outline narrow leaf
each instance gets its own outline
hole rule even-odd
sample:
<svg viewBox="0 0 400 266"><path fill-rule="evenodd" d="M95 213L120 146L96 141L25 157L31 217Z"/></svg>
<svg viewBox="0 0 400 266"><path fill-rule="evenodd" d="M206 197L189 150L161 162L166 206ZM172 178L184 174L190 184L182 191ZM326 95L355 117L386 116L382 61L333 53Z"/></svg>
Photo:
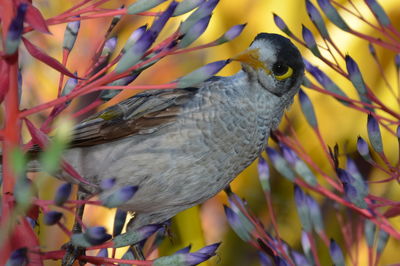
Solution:
<svg viewBox="0 0 400 266"><path fill-rule="evenodd" d="M33 44L25 38L22 38L24 44L28 51L33 57L46 64L52 68L60 72L61 73L74 78L79 78L76 76L72 73L63 65L55 59L44 53L38 48Z"/></svg>
<svg viewBox="0 0 400 266"><path fill-rule="evenodd" d="M51 33L48 28L46 22L41 13L37 8L32 5L33 4L28 3L28 7L26 15L26 22L36 30L43 33L50 34L52 34Z"/></svg>

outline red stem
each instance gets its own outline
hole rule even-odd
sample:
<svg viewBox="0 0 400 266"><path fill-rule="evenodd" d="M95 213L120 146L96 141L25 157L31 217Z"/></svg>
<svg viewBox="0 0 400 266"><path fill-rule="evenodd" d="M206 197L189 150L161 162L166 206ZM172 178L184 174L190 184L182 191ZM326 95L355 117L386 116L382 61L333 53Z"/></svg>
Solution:
<svg viewBox="0 0 400 266"><path fill-rule="evenodd" d="M13 193L15 182L15 177L11 168L11 164L9 156L12 150L19 145L21 122L19 119L19 106L18 83L18 54L16 54L7 62L9 65L8 73L9 77L9 86L7 94L5 98L5 122L3 144L2 155L3 153L3 158L2 167L3 165L2 203L1 228L4 229L4 226L7 225L8 221L13 210ZM0 266L9 256L9 252L14 248L12 243L6 240L6 243L0 243L1 247L0 250Z"/></svg>
<svg viewBox="0 0 400 266"><path fill-rule="evenodd" d="M278 227L278 225L275 218L275 214L273 210L271 195L269 192L265 192L264 194L267 202L268 210L271 220L278 242L278 248L281 253L286 260L287 261L291 261L291 260L283 247L279 232Z"/></svg>

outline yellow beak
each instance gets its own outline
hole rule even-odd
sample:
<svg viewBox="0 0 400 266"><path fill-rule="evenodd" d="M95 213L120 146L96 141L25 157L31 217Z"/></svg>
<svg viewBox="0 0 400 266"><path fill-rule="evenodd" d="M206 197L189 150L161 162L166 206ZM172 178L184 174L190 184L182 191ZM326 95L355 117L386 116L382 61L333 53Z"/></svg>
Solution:
<svg viewBox="0 0 400 266"><path fill-rule="evenodd" d="M255 69L260 69L258 68L264 69L264 70L267 74L271 74L271 70L268 69L265 65L259 58L259 50L258 48L256 49L249 49L232 58L233 61L237 61L242 62L254 68Z"/></svg>

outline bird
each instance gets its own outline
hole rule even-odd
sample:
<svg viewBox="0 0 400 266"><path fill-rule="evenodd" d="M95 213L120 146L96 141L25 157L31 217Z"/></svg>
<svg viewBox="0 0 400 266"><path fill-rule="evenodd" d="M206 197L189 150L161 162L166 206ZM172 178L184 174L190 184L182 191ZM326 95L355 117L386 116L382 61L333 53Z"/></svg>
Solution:
<svg viewBox="0 0 400 266"><path fill-rule="evenodd" d="M232 61L240 62L242 68L232 76L215 76L195 86L187 88L163 89L142 92L87 118L74 127L70 145L63 157L79 174L93 184L96 190L90 193L101 192L105 197L117 192L120 188L128 186L139 186L133 198L118 206L122 210L134 212L134 219L129 225L129 230L134 230L148 224L157 224L167 221L181 211L203 202L212 197L222 190L260 155L266 146L271 131L277 128L286 109L291 105L304 77L304 65L300 52L290 40L278 34L268 33L259 33L245 51L233 57ZM113 187L103 191L97 190L101 182L112 177L116 181ZM78 182L63 171L60 176L68 182Z"/></svg>

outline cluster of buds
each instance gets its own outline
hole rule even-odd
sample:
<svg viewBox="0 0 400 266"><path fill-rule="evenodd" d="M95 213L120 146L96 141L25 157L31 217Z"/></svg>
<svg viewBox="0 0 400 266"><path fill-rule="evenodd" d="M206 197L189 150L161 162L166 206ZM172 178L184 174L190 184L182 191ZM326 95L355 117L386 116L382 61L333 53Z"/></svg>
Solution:
<svg viewBox="0 0 400 266"><path fill-rule="evenodd" d="M0 87L0 102L6 101L6 128L0 132L1 139L6 143L3 153L11 155L4 161L12 166L3 168L2 183L2 211L0 245L4 246L1 256L0 264L15 265L22 265L27 262L61 259L65 253L63 249L46 252L41 250L34 228L41 222L38 218L39 211L43 213L43 224L47 226L57 226L69 237L71 245L99 251L98 256L82 256L77 259L99 264L116 263L124 263L144 265L192 265L200 263L215 255L219 244L211 245L192 253L188 248L170 256L162 257L152 261L137 261L130 249L121 259L115 257L115 249L142 243L153 234L164 238L163 225L149 225L134 231L121 233L126 223L127 213L120 210L116 212L112 236L102 225L88 227L76 216L77 221L83 229L83 233L72 233L65 225L66 215L74 214L76 208L84 204L98 205L110 208L117 208L132 198L140 187L132 186L123 187L115 192L110 192L115 183L115 179L111 178L102 182L98 196L99 200L88 199L82 200L71 200L74 185L67 183L60 185L56 191L53 200L40 199L36 189L46 178L43 173L31 180L26 176L28 156L22 151L43 150L38 158L44 172L54 174L61 169L66 172L79 183L91 186L72 166L62 159L62 152L67 148L69 137L59 126L56 136L50 138L46 135L53 129L56 118L65 111L75 99L98 91L95 101L72 114L74 118L86 115L100 105L112 99L124 89L138 90L147 89L166 89L190 87L209 79L229 63L229 59L210 63L166 84L142 85L131 85L139 75L166 57L219 45L231 41L243 31L245 24L234 26L215 40L202 45L190 47L206 30L219 0L194 0L170 1L163 12L153 12L148 10L158 7L167 0L138 0L128 6L111 9L104 9L100 6L107 1L93 1L89 0L76 5L59 15L44 20L40 11L28 1L21 1L10 4L16 12L2 15L1 20L5 37L0 66L1 71L10 69L10 73L1 77L1 83L9 85ZM30 56L59 72L60 75L56 99L19 111L19 102L21 97L22 79L18 58L22 44ZM103 38L96 48L89 65L84 72L72 72L66 67L73 50L80 49L77 40L81 33L81 25L85 19L106 18L113 18ZM50 33L48 26L67 23L62 44L62 61L60 62L32 43L25 34L32 31L38 31L46 34ZM133 31L121 50L117 50L119 39L114 30L124 16L155 17L150 26L144 24ZM160 41L159 36L172 17L183 16L187 16L171 35ZM20 149L19 136L22 122L25 124L32 139ZM49 114L40 126L36 126L28 116L41 112L50 108ZM149 245L151 250L156 249L160 241L155 241ZM106 248L112 248L114 252L109 255ZM23 238L17 231L23 232ZM53 246L49 242L45 246Z"/></svg>
<svg viewBox="0 0 400 266"><path fill-rule="evenodd" d="M262 265L322 265L329 262L318 251L325 247L330 255L329 261L336 265L345 265L347 260L357 266L359 258L352 251L359 243L362 232L368 247L368 258L370 265L377 265L389 238L400 240L400 232L389 218L399 216L398 202L383 195L379 196L371 193L374 183L399 182L400 157L393 165L385 152L381 131L385 130L399 141L400 112L385 103L364 77L359 65L353 57L340 49L328 29L326 20L343 31L365 41L369 49L369 54L374 61L390 94L399 102L399 96L394 91L377 56L376 47L400 54L400 32L395 28L381 5L375 0L365 1L364 5L375 17L376 23L369 22L355 4L350 1L348 6L333 0L317 0L319 8L311 1L305 0L306 12L315 27L315 31L303 25L301 35L297 37L279 15L274 14L274 21L280 30L306 49L327 68L335 72L353 86L345 90L339 86L339 82L324 72L321 67L313 64L311 58L304 59L306 74L298 99L305 120L314 133L329 166L320 166L295 134L285 134L278 130L271 136L278 148L266 147L266 153L275 171L271 171L266 160L260 156L258 164L259 177L266 199L271 226L264 226L261 222L238 197L230 195L230 207L225 209L229 223L239 237L259 250ZM326 144L318 122L318 115L307 90L317 91L324 96L333 98L346 108L357 110L364 119L369 143L361 135L355 141L359 156L354 154L341 153L337 144L333 149ZM296 251L281 239L275 215L272 202L273 180L271 173L284 177L294 188L294 199L302 230L298 237L303 251ZM343 12L350 15L373 29L381 38L361 33L342 17ZM327 216L336 216L344 242L336 242L332 237L337 238L337 234L333 236L324 223ZM383 177L376 181L369 180L365 170L359 171L360 163L372 169L378 169ZM396 55L393 61L399 76L400 55ZM288 117L289 132L296 132ZM319 246L315 237L319 237L324 245ZM358 236L353 236L352 231L361 232ZM335 121L335 117L330 117L331 123ZM352 88L357 94L349 92ZM355 99L348 95L357 95Z"/></svg>

